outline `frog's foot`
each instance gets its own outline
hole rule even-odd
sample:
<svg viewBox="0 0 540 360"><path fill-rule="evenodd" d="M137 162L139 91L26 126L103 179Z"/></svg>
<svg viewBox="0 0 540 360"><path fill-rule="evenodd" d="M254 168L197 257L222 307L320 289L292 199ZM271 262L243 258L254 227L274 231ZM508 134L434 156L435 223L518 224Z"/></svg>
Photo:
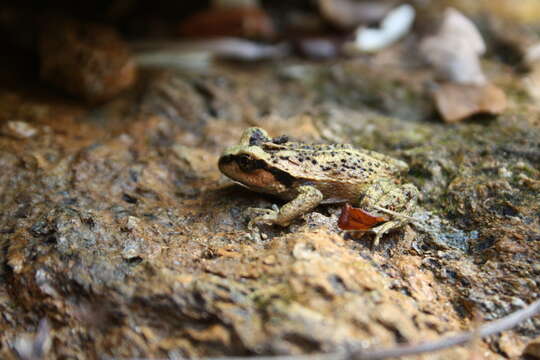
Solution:
<svg viewBox="0 0 540 360"><path fill-rule="evenodd" d="M383 235L384 235L390 231L401 227L408 222L404 222L400 220L393 220L384 223L369 230L371 232L375 234L375 239L374 237L373 245L374 247L378 246L379 242Z"/></svg>
<svg viewBox="0 0 540 360"><path fill-rule="evenodd" d="M369 189L362 205L369 209L376 210L376 212L383 214L390 215L390 220L369 230L375 234L374 246L377 246L382 236L386 233L393 229L399 228L408 223L417 222L411 215L413 214L417 205L418 190L413 184L406 184L396 187L386 182L380 182L375 184Z"/></svg>
<svg viewBox="0 0 540 360"><path fill-rule="evenodd" d="M253 208L247 208L246 212L251 220L250 220L248 224L248 228L250 231L254 231L256 224L266 224L271 225L277 223L278 219L279 209L278 211L277 206L273 205L273 209Z"/></svg>
<svg viewBox="0 0 540 360"><path fill-rule="evenodd" d="M285 204L279 209L274 205L272 210L268 209L248 209L248 211L255 211L259 213L252 219L248 225L248 229L252 229L254 224L260 223L271 224L275 224L284 227L289 225L294 219L316 207L323 199L323 195L317 188L307 185L299 186L297 197Z"/></svg>

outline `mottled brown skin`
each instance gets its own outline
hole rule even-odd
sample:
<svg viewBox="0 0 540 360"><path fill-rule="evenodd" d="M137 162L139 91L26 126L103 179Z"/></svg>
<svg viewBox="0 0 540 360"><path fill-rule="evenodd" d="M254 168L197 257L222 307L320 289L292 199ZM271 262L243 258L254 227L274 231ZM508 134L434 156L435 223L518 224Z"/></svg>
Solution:
<svg viewBox="0 0 540 360"><path fill-rule="evenodd" d="M408 170L408 165L401 161L382 154L342 144L323 144L313 145L290 141L284 136L272 139L262 128L248 128L244 132L238 145L228 148L219 159L219 168L227 176L254 191L271 194L289 201L279 211L271 210L264 210L265 214L254 218L251 223L268 223L286 226L295 218L322 203L337 203L346 202L359 203L360 207L370 210L378 207L408 215L414 210L418 190L411 184L400 185L400 174ZM403 224L403 219L386 222L373 230L377 233L376 242L384 232Z"/></svg>

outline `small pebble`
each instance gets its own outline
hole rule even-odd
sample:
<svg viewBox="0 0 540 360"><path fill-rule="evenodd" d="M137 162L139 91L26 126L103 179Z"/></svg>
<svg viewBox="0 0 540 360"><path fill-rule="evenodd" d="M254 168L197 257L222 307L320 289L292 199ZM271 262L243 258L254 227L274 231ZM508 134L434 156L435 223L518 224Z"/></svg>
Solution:
<svg viewBox="0 0 540 360"><path fill-rule="evenodd" d="M455 9L450 8L446 10L443 22L437 33L423 39L420 45L420 51L423 56L434 68L440 76L449 81L461 84L478 85L485 85L487 81L480 64L480 56L484 54L486 46L481 35L472 22L466 17Z"/></svg>
<svg viewBox="0 0 540 360"><path fill-rule="evenodd" d="M40 45L40 73L42 80L90 103L100 103L111 99L135 83L136 74L135 63L130 53L128 45L113 28L98 24L82 23L69 19L62 18L60 19L50 19L46 22L41 32Z"/></svg>
<svg viewBox="0 0 540 360"><path fill-rule="evenodd" d="M9 121L4 124L0 130L1 134L8 136L18 139L26 139L34 136L39 132L36 128L24 121L13 120L15 121Z"/></svg>
<svg viewBox="0 0 540 360"><path fill-rule="evenodd" d="M375 52L383 49L391 45L407 34L410 30L413 24L415 17L415 10L410 4L403 4L389 12L382 22L380 28L375 29L362 26L357 30L354 42L346 44L345 51L354 54L354 52Z"/></svg>
<svg viewBox="0 0 540 360"><path fill-rule="evenodd" d="M537 337L529 342L523 352L523 355L525 355L532 359L540 359L540 337Z"/></svg>
<svg viewBox="0 0 540 360"><path fill-rule="evenodd" d="M511 178L513 175L514 174L505 167L502 167L498 169L498 175L503 178Z"/></svg>
<svg viewBox="0 0 540 360"><path fill-rule="evenodd" d="M131 231L132 231L138 227L140 226L140 219L136 217L132 216L128 216L127 219L126 224L126 228Z"/></svg>

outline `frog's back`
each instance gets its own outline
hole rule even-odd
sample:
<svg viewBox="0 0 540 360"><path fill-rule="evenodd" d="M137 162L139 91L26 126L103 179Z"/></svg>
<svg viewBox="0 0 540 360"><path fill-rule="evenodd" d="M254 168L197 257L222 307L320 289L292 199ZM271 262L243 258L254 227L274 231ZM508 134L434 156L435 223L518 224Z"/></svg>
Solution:
<svg viewBox="0 0 540 360"><path fill-rule="evenodd" d="M402 171L391 163L376 158L373 154L380 155L366 150L359 150L348 144L327 144L315 145L291 142L285 147L277 147L265 150L271 154L269 164L285 171L297 179L302 179L307 182L313 182L322 181L330 183L366 183L377 177L392 177Z"/></svg>

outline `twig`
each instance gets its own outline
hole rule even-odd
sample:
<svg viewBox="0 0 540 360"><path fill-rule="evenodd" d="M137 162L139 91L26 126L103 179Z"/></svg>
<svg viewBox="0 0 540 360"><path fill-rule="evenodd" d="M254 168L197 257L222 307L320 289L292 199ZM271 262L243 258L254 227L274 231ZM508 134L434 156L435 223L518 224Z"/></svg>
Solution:
<svg viewBox="0 0 540 360"><path fill-rule="evenodd" d="M347 360L351 359L349 353L342 352L342 353L315 354L297 355L266 356L244 357L229 357L207 358L201 358L201 360Z"/></svg>
<svg viewBox="0 0 540 360"><path fill-rule="evenodd" d="M421 220L390 210L376 205L372 205L370 206L377 210L399 218L407 219L408 220L415 223L421 222Z"/></svg>
<svg viewBox="0 0 540 360"><path fill-rule="evenodd" d="M384 359L415 355L442 350L454 346L465 344L477 338L483 338L513 328L523 321L528 319L540 313L540 300L537 300L526 307L502 318L485 324L474 330L460 333L453 336L445 337L439 340L423 342L416 344L410 344L398 346L386 349L374 350L356 350L349 352L339 352L323 354L297 355L269 356L237 357L228 357L204 358L204 360L313 360L380 360Z"/></svg>
<svg viewBox="0 0 540 360"><path fill-rule="evenodd" d="M218 39L191 41L165 41L161 40L132 42L131 46L136 54L137 62L143 65L158 65L175 64L181 61L187 57L193 57L194 54L206 54L209 56L213 56L244 61L254 61L270 59L277 59L286 56L290 51L289 47L285 44L270 45L258 43L252 41L236 38L216 38Z"/></svg>

